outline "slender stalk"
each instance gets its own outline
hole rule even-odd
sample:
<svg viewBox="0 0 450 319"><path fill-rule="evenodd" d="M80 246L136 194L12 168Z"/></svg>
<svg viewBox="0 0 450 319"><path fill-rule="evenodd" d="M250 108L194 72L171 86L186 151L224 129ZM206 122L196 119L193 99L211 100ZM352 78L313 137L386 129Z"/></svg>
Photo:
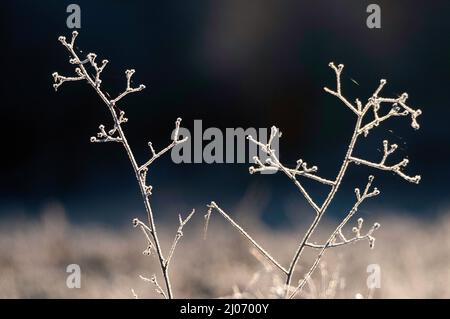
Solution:
<svg viewBox="0 0 450 319"><path fill-rule="evenodd" d="M246 237L253 246L265 257L275 266L285 274L288 274L288 272L279 262L275 260L275 258L256 242L253 238L224 211L214 202L211 202L207 215L204 217L208 220L205 225L205 236L207 231L208 223L209 219L213 209L217 210L225 219L245 237Z"/></svg>
<svg viewBox="0 0 450 319"><path fill-rule="evenodd" d="M118 135L127 154L136 177L144 203L147 214L148 222L150 226L151 233L150 233L153 239L157 253L158 258L165 282L168 299L173 299L172 287L171 289L170 279L165 262L157 232L153 214L150 202L145 190L145 185L140 177L139 168L132 150L128 142L116 112L114 109L115 104L111 103L99 87L92 79L83 64L80 63L79 66L88 83L93 87L96 92L107 106L112 116ZM69 50L72 55L75 59L79 60L77 54L71 46Z"/></svg>
<svg viewBox="0 0 450 319"><path fill-rule="evenodd" d="M254 246L274 265L283 272L286 277L285 286L285 297L292 298L301 291L305 284L310 281L311 276L328 248L337 247L367 239L372 248L375 239L372 235L373 231L380 226L376 222L366 235L361 236L362 219L358 219L358 227L353 228L356 233L355 238L347 239L341 230L353 216L364 199L378 195L378 189L368 192L374 176L369 177L369 181L362 195L359 189L355 189L357 200L355 204L348 214L333 232L324 244L316 244L309 241L339 189L348 167L351 162L386 171L392 171L407 181L414 183L419 183L420 175L412 176L407 175L401 170L408 165L408 160L404 159L400 162L392 166L384 165L387 159L397 148L396 144L389 145L388 141L383 141L384 154L380 162L376 163L353 156L353 151L360 135L366 136L370 131L389 118L411 115L411 125L414 129L418 129L417 117L422 114L420 109L415 110L406 104L407 94L405 93L396 98L387 98L378 96L387 82L383 79L368 101L364 106L357 98L354 105L342 95L341 86L341 74L344 66L332 63L328 65L334 70L336 77L336 91L324 87L325 91L336 97L355 114L357 118L352 136L349 143L344 159L335 179L331 181L314 174L317 170L316 166L309 167L302 159L297 160L297 165L294 169L283 166L272 146L273 139L282 134L276 126L272 127L271 136L267 144L261 142L248 135L248 139L269 156L264 163L256 155L254 159L256 167L250 166L250 173L269 171L281 171L292 180L307 201L316 212L314 219L299 243L287 270L265 250L240 226L214 202L209 205L210 209L206 217L206 228L208 224L212 207L216 210ZM305 247L316 249L320 250L316 258L303 279L290 295L290 289L293 276L298 263ZM320 207L316 203L298 179L297 176L306 177L331 187L329 193ZM382 103L388 103L392 105L391 111L384 115L380 115L379 111ZM374 119L363 126L363 119L369 110L373 111ZM336 242L338 234L341 240Z"/></svg>
<svg viewBox="0 0 450 319"><path fill-rule="evenodd" d="M338 174L335 180L334 184L331 189L314 220L308 229L300 243L293 257L290 265L288 269L288 273L285 284L286 286L286 296L289 292L289 289L296 266L301 255L309 239L317 227L322 217L325 213L335 195L339 188L346 171L350 162L350 159L358 137L358 131L360 127L362 120L362 116L359 115L357 120L353 134L343 162Z"/></svg>
<svg viewBox="0 0 450 319"><path fill-rule="evenodd" d="M151 186L146 185L146 179L148 167L152 162L168 151L174 146L187 140L186 138L180 140L178 135L181 119L177 119L176 124L174 137L172 143L157 154L149 142L152 153L152 158L140 167L137 162L121 125L127 121L122 110L118 116L116 109L116 103L128 94L140 91L146 87L143 84L136 88L131 87L131 78L135 71L130 69L125 71L127 82L126 90L118 95L115 99L108 99L100 87L101 82L100 75L108 61L104 59L99 67L95 61L96 57L95 53L89 53L86 59L82 61L74 50L74 42L79 32L73 31L71 42L67 42L65 37L60 37L59 40L67 49L71 55L70 63L77 65L76 72L78 77L68 77L62 76L55 72L53 75L55 82L54 86L55 90L63 83L67 81L71 81L86 80L94 89L108 108L111 114L114 124L114 128L107 133L104 126L100 124L99 140L95 137L90 138L92 142L120 142L123 146L127 154L139 186L147 215L148 227L136 219L136 225L141 224L143 230L146 235L150 245L152 245L157 255L161 271L163 275L166 291L165 293L158 285L155 277L151 281L157 286L157 290L165 297L169 299L173 299L173 293L168 270L170 261L173 255L177 244L182 235L182 229L192 216L194 211L184 221L180 219L180 226L177 233L176 238L172 246L167 259L164 256L158 236L157 230L153 213L149 198L151 194ZM96 70L95 79L91 76L83 64L88 63ZM147 235L150 234L151 238Z"/></svg>
<svg viewBox="0 0 450 319"><path fill-rule="evenodd" d="M380 193L376 187L372 192L369 193L370 187L373 180L373 176L369 176L369 181L365 189L362 197L357 195L357 201L347 215L335 229L332 233L328 239L325 244L320 247L321 249L316 258L313 264L308 271L300 283L295 289L290 296L288 297L292 299L298 292L302 290L304 286L310 279L312 274L319 264L320 261L326 250L327 249L333 246L337 246L350 243L354 241L360 240L366 238L371 242L372 234L375 229L379 228L379 224L375 224L368 234L364 236L360 236L359 232L361 228L362 224L362 219L358 222L359 226L357 229L357 235L354 239L348 240L344 239L342 243L334 244L333 243L339 233L342 236L342 229L354 215L357 211L359 206L365 199L371 197L376 196ZM307 246L312 247L307 243L303 244L303 247Z"/></svg>

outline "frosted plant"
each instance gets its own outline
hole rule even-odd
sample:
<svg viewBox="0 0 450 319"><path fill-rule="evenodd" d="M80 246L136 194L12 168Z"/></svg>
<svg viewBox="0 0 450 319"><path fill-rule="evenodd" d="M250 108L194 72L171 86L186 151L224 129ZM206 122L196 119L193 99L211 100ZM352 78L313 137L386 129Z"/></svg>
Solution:
<svg viewBox="0 0 450 319"><path fill-rule="evenodd" d="M176 120L171 144L157 152L150 141L148 145L151 153L150 159L143 164L139 165L127 140L122 125L128 122L124 111L118 107L118 103L129 94L141 91L146 87L142 84L137 87L132 87L132 77L135 72L134 68L126 71L126 89L115 98L109 99L102 89L101 84L101 74L109 60L102 60L99 65L96 61L96 53L89 53L84 60L79 58L74 46L78 31L73 31L71 41L67 42L66 38L61 35L58 39L69 52L71 56L69 62L76 66L75 71L76 76L68 77L60 75L56 72L52 74L55 82L53 86L57 90L64 82L75 81L86 81L97 93L106 105L112 116L113 125L111 129L107 129L103 124L99 126L99 131L96 136L91 137L91 142L99 143L108 142L117 142L123 146L127 154L138 183L147 214L147 224L137 218L133 219L133 225L140 228L144 233L147 243L147 247L143 253L147 255L156 254L164 280L165 290L161 287L154 274L150 279L140 275L141 279L154 285L157 292L167 299L174 298L170 282L169 269L173 255L179 241L183 235L183 228L193 215L194 209L184 220L179 214L179 226L169 252L166 257L163 253L159 239L150 201L152 186L148 184L147 174L150 166L154 161L170 150L176 145L186 141L187 137L180 139L179 132L181 117ZM133 289L133 296L137 297Z"/></svg>
<svg viewBox="0 0 450 319"><path fill-rule="evenodd" d="M311 166L301 159L298 160L294 168L290 168L281 163L277 156L272 144L276 136L281 137L281 131L274 125L271 129L271 135L267 144L255 140L252 136L248 136L249 141L256 144L268 157L263 163L259 157L254 157L255 166L249 168L250 174L266 171L282 171L295 185L314 211L314 219L299 243L288 267L283 266L222 209L217 203L211 202L205 218L205 235L213 211L217 211L223 217L235 228L269 261L285 276L285 286L284 291L285 297L294 298L299 293L309 281L327 249L366 240L373 249L375 241L374 233L381 225L377 223L373 224L367 232L363 233L363 218L358 218L356 226L352 228L354 236L349 238L344 235L343 229L357 212L359 207L366 200L381 194L377 187L372 187L374 177L370 175L364 189L355 188L356 201L345 217L334 230L323 244L317 244L310 241L311 237L335 196L341 184L343 178L350 164L364 165L380 170L393 172L410 183L420 183L420 175L412 176L407 175L404 170L408 163L406 158L395 164L387 164L388 157L395 152L398 147L396 144L390 144L387 140L383 140L383 155L379 163L354 156L354 149L359 137L366 137L371 131L390 118L411 116L411 125L415 130L419 129L417 118L421 113L420 109L415 110L406 104L408 96L405 92L400 97L389 98L380 96L380 93L387 82L383 78L372 95L364 105L358 98L352 103L342 94L341 81L341 74L345 65L328 64L336 76L336 89L323 88L326 92L338 98L356 117L356 123L342 165L334 179L323 178L317 175L318 166ZM309 248L318 250L315 260L300 281L293 287L292 280L296 267L305 248ZM301 178L307 178L330 187L329 192L324 201L320 204L315 201L302 184ZM382 108L385 104L390 105L390 109L382 113ZM369 114L373 114L373 119L369 120L365 117Z"/></svg>

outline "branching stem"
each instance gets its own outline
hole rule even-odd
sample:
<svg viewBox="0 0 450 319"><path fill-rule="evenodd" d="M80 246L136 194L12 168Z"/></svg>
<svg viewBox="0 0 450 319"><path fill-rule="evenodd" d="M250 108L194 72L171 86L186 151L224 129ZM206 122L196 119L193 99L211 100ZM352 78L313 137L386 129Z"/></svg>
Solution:
<svg viewBox="0 0 450 319"><path fill-rule="evenodd" d="M59 41L64 45L71 55L70 63L77 66L75 71L79 77L64 77L55 72L53 76L55 82L54 87L56 91L63 82L72 81L85 80L90 84L106 105L110 112L114 123L114 128L107 132L104 126L100 124L98 136L90 138L92 142L120 142L123 146L127 154L138 183L147 214L148 226L136 219L132 222L137 226L140 226L146 236L150 250L154 246L166 288L166 293L158 284L155 277L149 279L157 288L158 292L166 298L173 299L173 294L168 269L169 263L173 255L177 243L181 236L173 244L167 259L164 257L159 239L152 209L149 198L151 194L152 187L146 184L146 173L150 164L177 144L184 142L187 138L179 140L178 135L181 119L177 118L175 132L173 142L167 147L156 155L152 147L153 154L152 158L140 167L137 162L121 125L127 121L122 110L117 113L117 103L128 94L141 91L146 87L142 84L135 88L131 87L131 78L135 71L133 69L125 71L127 83L125 91L121 93L114 99L108 99L101 88L101 82L100 75L108 62L104 59L99 67L95 61L96 57L95 53L89 53L86 59L82 61L74 49L74 42L79 32L73 31L70 43L67 42L65 37L59 37ZM85 67L85 64L90 64L95 72L95 77L91 76ZM193 211L178 229L181 233L182 226L192 217Z"/></svg>
<svg viewBox="0 0 450 319"><path fill-rule="evenodd" d="M360 204L366 199L378 195L379 191L375 188L369 191L374 177L370 176L362 195L359 189L355 189L356 197L356 202L353 207L323 245L311 243L310 239L335 196L345 175L350 163L361 164L384 171L391 171L409 182L420 183L420 174L412 177L405 174L402 170L409 163L406 158L394 165L388 167L385 163L389 155L397 149L397 144L389 145L389 141L383 141L384 153L380 163L375 163L352 156L358 138L362 135L366 136L373 129L383 122L392 117L411 115L411 125L414 129L418 129L417 117L422 113L420 109L414 110L405 103L409 95L405 93L396 98L387 98L378 96L388 81L381 79L379 85L364 106L358 98L353 105L342 93L341 82L341 76L344 66L331 63L328 65L334 70L336 77L336 91L324 87L325 91L336 97L357 116L355 126L342 164L335 179L331 180L319 176L315 174L318 170L316 166L309 167L303 160L299 159L295 169L289 168L282 164L272 146L272 142L275 136L281 137L281 133L277 127L272 127L271 136L267 145L255 139L251 136L248 136L249 141L256 144L260 149L268 155L268 159L264 163L255 155L254 160L256 167L251 166L249 170L251 174L258 172L271 171L281 171L292 180L316 213L312 222L299 243L288 268L284 267L264 249L238 224L213 201L209 206L205 229L208 225L212 209L216 210L254 246L269 261L286 275L285 288L285 297L294 298L311 279L312 274L319 264L323 255L328 248L338 247L366 239L372 248L375 240L372 234L380 226L376 222L366 235L360 235L363 220L358 218L358 226L353 228L356 236L347 240L343 233L343 228L357 211ZM303 278L295 288L291 289L291 283L297 265L305 247L320 250L313 263ZM320 206L315 202L299 180L297 176L309 178L323 184L332 187L324 201ZM391 110L383 116L379 114L382 103L392 104ZM366 124L362 123L369 109L373 111L374 119Z"/></svg>

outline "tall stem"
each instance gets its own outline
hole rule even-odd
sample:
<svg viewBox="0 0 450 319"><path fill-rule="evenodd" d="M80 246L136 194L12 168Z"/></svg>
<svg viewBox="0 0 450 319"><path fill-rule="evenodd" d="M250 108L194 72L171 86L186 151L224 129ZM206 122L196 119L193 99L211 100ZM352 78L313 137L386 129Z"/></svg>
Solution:
<svg viewBox="0 0 450 319"><path fill-rule="evenodd" d="M132 150L126 138L126 136L121 126L120 121L114 108L115 105L107 98L100 88L91 77L81 62L78 66L88 82L91 85L107 106L112 116L114 124L131 164L140 188L141 193L147 214L148 221L151 231L150 233L154 241L155 246L160 266L165 282L168 298L172 300L173 296L168 269L165 259L163 255L160 242L158 238L156 227L152 210L148 196L146 193L144 183L140 177L139 168ZM74 47L68 47L69 51L78 62L80 60L73 48Z"/></svg>
<svg viewBox="0 0 450 319"><path fill-rule="evenodd" d="M285 288L286 294L286 298L289 293L289 289L295 269L302 253L309 239L318 225L322 217L326 211L339 188L342 180L348 167L352 153L358 137L363 115L359 113L356 123L354 131L342 165L336 178L334 184L317 214L301 241L295 253L288 269L288 273L286 277Z"/></svg>

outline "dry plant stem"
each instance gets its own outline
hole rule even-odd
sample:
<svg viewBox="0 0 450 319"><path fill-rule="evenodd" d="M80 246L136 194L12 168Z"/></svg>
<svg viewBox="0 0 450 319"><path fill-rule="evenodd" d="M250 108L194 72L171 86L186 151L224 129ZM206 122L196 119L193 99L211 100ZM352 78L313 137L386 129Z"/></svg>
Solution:
<svg viewBox="0 0 450 319"><path fill-rule="evenodd" d="M272 146L272 141L276 135L281 136L281 132L276 127L272 127L271 136L267 144L262 143L249 136L249 140L259 146L269 157L264 164L258 157L253 157L257 167L250 167L250 173L266 171L280 170L292 180L316 213L313 221L299 243L290 264L287 270L265 250L240 226L214 202L210 203L206 221L205 230L208 224L212 209L216 210L234 227L240 232L274 265L286 275L285 288L285 297L294 298L310 280L313 273L325 252L329 248L337 247L367 239L372 248L375 240L372 235L375 230L379 228L379 223L374 224L365 236L361 236L362 219L358 219L358 227L354 227L355 237L348 239L343 235L342 229L354 215L357 211L359 206L365 199L378 195L379 191L375 188L370 192L373 177L371 175L362 195L359 189L355 189L357 200L353 207L324 244L316 244L309 241L340 187L341 183L350 163L360 164L381 170L394 172L405 180L416 184L420 182L420 175L408 176L401 170L409 164L406 158L391 167L385 164L387 157L397 149L397 144L389 145L388 141L383 141L384 153L380 163L372 162L353 156L353 152L358 139L361 135L366 136L370 131L389 118L411 115L411 125L414 129L418 129L417 117L422 114L420 109L414 110L405 103L408 96L405 92L397 98L386 98L378 96L387 82L382 80L377 88L364 106L357 98L354 105L342 95L341 86L341 74L344 66L332 63L328 65L334 70L336 77L336 91L327 88L323 89L340 100L357 116L356 123L343 162L335 179L329 180L313 174L318 170L316 166L308 167L307 163L299 158L295 169L284 166L279 160ZM312 265L296 287L291 293L291 281L299 260L306 246L315 249L320 250ZM297 176L306 177L332 187L322 205L318 206L297 178ZM382 103L392 104L391 110L385 115L379 115ZM374 116L373 120L364 125L363 121L368 110L372 110ZM340 242L336 241L339 236Z"/></svg>
<svg viewBox="0 0 450 319"><path fill-rule="evenodd" d="M259 244L240 226L226 213L214 202L211 202L207 215L205 215L206 220L205 229L205 237L206 235L209 219L213 209L217 210L225 219L245 237L249 240L252 245L265 257L275 266L285 274L289 272L278 262L263 248Z"/></svg>
<svg viewBox="0 0 450 319"><path fill-rule="evenodd" d="M364 164L368 166L382 170L388 170L393 171L406 180L417 184L420 180L420 174L412 177L405 174L401 171L401 167L407 165L408 161L405 159L401 162L391 167L386 167L384 163L389 154L393 153L397 146L387 150L388 142L384 140L384 154L381 162L377 164L368 161L353 157L352 153L358 138L362 134L367 135L369 130L379 125L383 121L392 116L405 115L411 114L412 120L412 127L418 130L417 116L421 115L421 110L413 110L404 103L407 97L406 93L396 99L379 98L378 95L386 83L386 80L381 80L379 86L362 110L360 100L356 100L357 107L356 108L342 96L340 76L344 65L335 66L332 62L329 66L335 70L337 82L337 91L335 92L325 87L325 91L337 97L356 113L357 119L354 131L343 163L330 192L322 206L319 213L309 228L307 233L300 244L289 270L290 271L286 282L286 292L288 295L293 272L300 256L309 239L314 231L339 188L341 182L350 163ZM353 215L364 198L357 202L349 214L332 234L326 244L324 245L310 269L294 291L290 296L291 299L302 289L316 268L326 250L329 246L336 235ZM380 118L378 115L379 105L383 102L392 103L394 106L388 114ZM372 106L374 109L375 119L361 129L362 122L367 112ZM405 110L402 114L396 110L396 103L400 104Z"/></svg>
<svg viewBox="0 0 450 319"><path fill-rule="evenodd" d="M96 55L92 53L87 54L87 59L82 61L78 56L74 49L74 43L78 33L74 30L70 44L67 42L65 37L59 37L59 41L63 44L72 56L70 63L77 65L76 72L79 77L64 77L55 72L53 75L55 82L54 86L56 90L60 85L66 81L71 81L86 80L94 89L109 109L114 123L114 128L107 133L102 124L100 127L99 139L92 137L91 142L106 142L111 141L120 142L123 146L127 154L136 177L147 214L148 226L144 224L136 219L134 220L135 226L139 225L146 235L149 245L153 244L163 276L166 288L166 293L160 287L160 293L166 298L173 299L173 295L168 271L169 261L173 254L172 250L167 261L164 257L161 247L149 198L151 191L151 186L146 186L146 174L148 166L157 158L174 146L185 141L186 139L178 140L178 131L181 119L178 119L176 123L176 131L173 142L162 151L156 154L151 146L153 155L150 161L141 166L138 165L134 155L123 130L121 124L128 121L121 110L119 116L114 108L117 108L116 103L128 94L143 90L146 86L142 85L136 88L131 88L131 78L135 71L133 70L126 70L127 85L126 90L114 99L109 100L100 88L101 81L100 75L108 61L104 59L100 68L95 62ZM95 79L91 76L84 65L89 62L96 72ZM155 276L154 281L155 285L159 286ZM191 212L186 222L193 216ZM117 137L112 136L117 133Z"/></svg>
<svg viewBox="0 0 450 319"><path fill-rule="evenodd" d="M141 275L138 276L144 281L153 284L155 287L155 291L160 294L165 298L163 299L169 299L168 297L162 288L159 284L156 278L157 277L153 275L150 279Z"/></svg>
<svg viewBox="0 0 450 319"><path fill-rule="evenodd" d="M338 190L347 169L350 162L350 158L357 140L358 134L358 130L361 124L362 116L359 116L346 154L343 163L332 187L329 193L317 214L312 223L305 234L298 247L296 251L289 267L286 282L286 294L289 294L289 289L294 272L299 259L309 239L318 225L320 221ZM328 247L324 247L323 251L324 250Z"/></svg>
<svg viewBox="0 0 450 319"><path fill-rule="evenodd" d="M167 259L165 263L165 267L168 269L179 240L183 237L183 227L187 224L194 214L196 210L192 210L192 212L188 215L186 219L182 219L181 215L179 215L179 226L174 239L170 250Z"/></svg>
<svg viewBox="0 0 450 319"><path fill-rule="evenodd" d="M358 224L360 224L358 231L358 236L350 240L346 240L342 233L343 228L354 215L357 211L361 203L366 199L370 197L377 196L379 193L378 189L375 188L372 192L368 193L373 180L373 176L369 176L369 181L365 189L363 196L359 196L359 189L357 192L357 200L353 207L347 215L332 233L324 245L314 246L310 244L305 241L302 247L307 247L305 246L316 248L320 247L321 249L314 262L307 273L296 288L288 298L293 298L298 292L302 290L304 286L310 279L312 274L318 265L321 259L325 252L327 248L335 247L347 244L367 238L368 238L372 246L374 241L371 242L371 234L375 229L379 228L379 224L375 224L371 230L367 235L363 236L359 236L359 231L361 227L362 223L362 219L359 220ZM336 238L339 233L343 239L342 242L333 244L333 242Z"/></svg>

